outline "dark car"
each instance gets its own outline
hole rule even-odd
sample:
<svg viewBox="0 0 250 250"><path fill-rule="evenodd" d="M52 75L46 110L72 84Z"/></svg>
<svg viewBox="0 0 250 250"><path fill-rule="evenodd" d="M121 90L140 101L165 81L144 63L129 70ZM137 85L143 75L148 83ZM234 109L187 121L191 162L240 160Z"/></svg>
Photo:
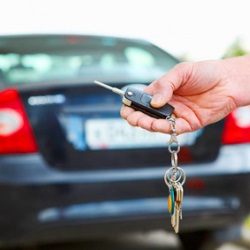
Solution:
<svg viewBox="0 0 250 250"><path fill-rule="evenodd" d="M33 244L74 240L127 232L160 229L172 231L167 205L168 189L164 182L164 172L172 165L166 142L170 139L168 135L147 132L130 126L120 117L121 97L94 84L94 80L102 81L114 87L125 88L129 85L142 88L174 67L179 61L161 49L145 41L140 40L111 37L72 35L28 35L24 36L0 36L0 232L0 245ZM241 223L248 214L250 207L250 111L248 106L236 110L225 119L198 131L177 136L182 147L178 155L179 166L185 170L187 177L184 187L183 218L180 222L180 238L184 245L198 244L208 233L228 228Z"/></svg>

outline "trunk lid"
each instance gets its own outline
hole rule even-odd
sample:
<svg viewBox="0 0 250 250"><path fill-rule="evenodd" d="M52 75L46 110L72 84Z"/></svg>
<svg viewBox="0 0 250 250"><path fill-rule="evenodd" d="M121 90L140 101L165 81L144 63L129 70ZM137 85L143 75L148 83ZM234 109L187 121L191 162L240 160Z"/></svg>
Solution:
<svg viewBox="0 0 250 250"><path fill-rule="evenodd" d="M127 122L120 117L120 109L122 105L121 97L94 84L90 83L88 84L78 84L50 85L50 87L37 84L35 88L23 87L19 89L20 94L30 122L35 135L36 141L40 152L52 168L57 168L69 171L76 170L81 170L131 168L159 166L164 165L170 161L170 155L168 152L167 142L170 136L157 133L151 133L138 128L131 127ZM221 137L223 126L223 121L222 121L195 132L189 133L178 136L178 140L181 145L181 150L178 155L179 163L189 164L212 161L217 157L221 143ZM109 85L120 88L126 86L120 84L116 85L112 84Z"/></svg>

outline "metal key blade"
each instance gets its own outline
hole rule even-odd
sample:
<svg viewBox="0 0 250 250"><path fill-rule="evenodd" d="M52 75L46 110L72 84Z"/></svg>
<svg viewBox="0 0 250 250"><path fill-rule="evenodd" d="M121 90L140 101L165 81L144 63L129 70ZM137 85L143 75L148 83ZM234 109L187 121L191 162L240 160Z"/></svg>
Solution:
<svg viewBox="0 0 250 250"><path fill-rule="evenodd" d="M93 82L100 86L112 91L113 92L122 96L124 96L125 92L122 90L118 88L112 87L99 81L96 80Z"/></svg>
<svg viewBox="0 0 250 250"><path fill-rule="evenodd" d="M175 217L176 215L175 219L175 223L176 222L174 227L175 233L178 233L179 231L179 226L180 212L180 205L177 201L175 204Z"/></svg>

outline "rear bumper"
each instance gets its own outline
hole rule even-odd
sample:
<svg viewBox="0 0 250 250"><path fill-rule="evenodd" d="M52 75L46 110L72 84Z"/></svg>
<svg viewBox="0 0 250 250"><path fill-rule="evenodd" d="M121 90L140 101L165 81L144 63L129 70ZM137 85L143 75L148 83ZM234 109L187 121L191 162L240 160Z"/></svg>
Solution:
<svg viewBox="0 0 250 250"><path fill-rule="evenodd" d="M171 230L170 217L167 211L167 201L168 191L163 180L163 177L167 167L155 167L144 169L130 169L65 172L50 168L39 154L12 156L0 157L0 200L1 204L0 211L0 233L2 242L13 243L13 238L19 242L35 241L62 240L97 236L117 232L159 229ZM180 226L181 231L210 230L226 227L238 223L246 216L250 209L249 192L250 166L249 145L223 147L216 162L204 164L183 166L187 174L187 180L198 177L206 183L206 190L185 190L183 206L183 219ZM42 231L54 233L44 235Z"/></svg>

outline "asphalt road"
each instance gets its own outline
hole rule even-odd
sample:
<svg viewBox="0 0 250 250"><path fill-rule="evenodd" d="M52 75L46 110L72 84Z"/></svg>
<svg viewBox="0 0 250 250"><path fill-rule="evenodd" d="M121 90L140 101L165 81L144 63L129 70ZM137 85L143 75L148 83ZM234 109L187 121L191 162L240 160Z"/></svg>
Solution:
<svg viewBox="0 0 250 250"><path fill-rule="evenodd" d="M139 233L131 235L124 235L117 238L104 239L92 240L82 242L72 243L64 243L53 245L46 245L31 247L24 248L24 250L124 250L126 249L133 250L179 250L183 249L180 242L178 238L175 234L171 233L167 233L162 231L155 231L157 232L143 233ZM236 241L228 241L221 243L210 242L200 250L250 250L250 230L243 230L241 239Z"/></svg>

